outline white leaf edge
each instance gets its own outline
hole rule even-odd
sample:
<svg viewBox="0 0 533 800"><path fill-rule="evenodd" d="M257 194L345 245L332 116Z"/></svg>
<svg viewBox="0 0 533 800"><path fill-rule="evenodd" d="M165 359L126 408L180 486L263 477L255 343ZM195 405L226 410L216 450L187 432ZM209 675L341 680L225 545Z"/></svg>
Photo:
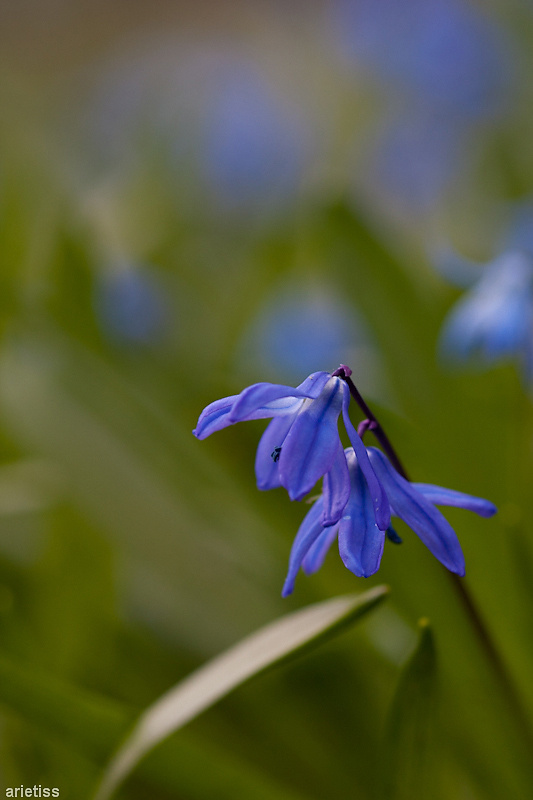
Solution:
<svg viewBox="0 0 533 800"><path fill-rule="evenodd" d="M163 695L143 712L132 730L111 761L94 796L94 800L107 800L146 754L160 742L204 711L245 681L308 645L317 644L330 634L354 621L379 603L389 591L387 586L379 586L361 594L336 597L298 610L268 624L239 642L195 671Z"/></svg>

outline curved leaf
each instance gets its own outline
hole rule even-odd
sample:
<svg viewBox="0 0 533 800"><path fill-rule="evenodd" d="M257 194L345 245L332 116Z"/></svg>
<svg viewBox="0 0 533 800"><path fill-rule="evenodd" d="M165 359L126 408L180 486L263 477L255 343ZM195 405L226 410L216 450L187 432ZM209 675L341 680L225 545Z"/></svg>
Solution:
<svg viewBox="0 0 533 800"><path fill-rule="evenodd" d="M380 585L361 595L350 595L336 598L298 610L260 629L201 667L160 698L143 713L131 733L110 763L94 800L107 800L142 758L161 741L190 721L244 682L271 667L317 645L352 623L380 602L387 594L388 588Z"/></svg>

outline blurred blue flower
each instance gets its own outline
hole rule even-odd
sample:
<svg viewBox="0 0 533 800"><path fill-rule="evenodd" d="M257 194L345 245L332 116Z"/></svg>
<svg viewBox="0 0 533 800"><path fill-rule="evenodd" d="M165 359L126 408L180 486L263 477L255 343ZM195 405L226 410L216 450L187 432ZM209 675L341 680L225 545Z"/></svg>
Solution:
<svg viewBox="0 0 533 800"><path fill-rule="evenodd" d="M309 142L309 129L286 98L278 94L252 61L234 59L234 63L221 68L214 90L207 99L204 111L204 145L203 164L206 176L218 199L238 208L245 208L250 204L278 201L295 192L301 180Z"/></svg>
<svg viewBox="0 0 533 800"><path fill-rule="evenodd" d="M320 281L304 287L290 282L277 285L271 295L263 300L259 309L243 333L235 358L236 366L239 370L260 369L266 373L281 376L283 382L292 383L303 372L311 372L316 365L326 365L339 359L348 363L356 362L358 366L358 386L364 392L376 393L383 377L379 354L373 345L370 333L364 321L353 306L337 295L328 282Z"/></svg>
<svg viewBox="0 0 533 800"><path fill-rule="evenodd" d="M303 370L311 368L313 363L327 363L332 361L353 338L357 323L348 315L347 310L332 302L321 292L310 295L300 293L287 297L276 297L275 303L259 321L257 337L260 341L261 348L271 364L276 364L277 368L293 373L298 369Z"/></svg>
<svg viewBox="0 0 533 800"><path fill-rule="evenodd" d="M195 200L205 204L205 190L209 193L216 207L242 212L256 211L292 198L300 186L309 161L312 125L300 102L292 100L285 81L275 82L261 64L261 58L221 41L186 40L162 37L148 47L141 42L123 51L106 66L84 116L83 135L88 140L83 151L93 155L98 165L115 170L121 163L126 174L146 163L146 154L155 153L168 170L175 186L186 195L188 206Z"/></svg>
<svg viewBox="0 0 533 800"><path fill-rule="evenodd" d="M501 114L509 102L512 77L512 51L505 46L501 30L481 12L463 0L336 0L332 6L333 24L341 51L356 76L367 81L374 96L381 96L383 103L379 120L370 132L368 148L362 163L357 165L356 190L360 194L361 189L394 216L400 218L431 212L462 173L474 125Z"/></svg>
<svg viewBox="0 0 533 800"><path fill-rule="evenodd" d="M326 526L323 520L323 496L316 501L302 523L294 541L290 556L288 573L282 592L283 596L291 595L300 566L307 575L314 573L320 568L331 545L338 536L339 554L346 567L358 577L369 577L379 569L386 535L394 541L400 541L393 529L383 530L377 525L367 485L354 449L349 448L345 450L350 478L350 494L342 515L336 523ZM397 473L381 450L370 447L367 451L368 457L387 495L392 513L403 520L419 537L437 559L452 572L462 576L465 572L464 557L455 532L435 506L442 505L464 508L485 517L491 517L498 509L489 501L437 486L409 482Z"/></svg>
<svg viewBox="0 0 533 800"><path fill-rule="evenodd" d="M153 275L147 271L127 268L118 270L103 276L97 284L94 301L97 317L103 330L111 339L124 344L147 344L156 342L160 339L168 321L169 309L162 288L156 281Z"/></svg>
<svg viewBox="0 0 533 800"><path fill-rule="evenodd" d="M420 107L436 109L440 114L451 114L468 118L486 117L501 108L508 77L508 65L498 30L474 7L460 0L337 0L334 6L334 20L344 52L357 64L370 70L388 84L409 91Z"/></svg>
<svg viewBox="0 0 533 800"><path fill-rule="evenodd" d="M441 350L446 357L464 360L475 353L481 355L487 363L515 356L520 362L527 381L531 382L533 378L533 256L523 251L511 251L502 255L482 270L480 278L468 292L458 301L445 322L441 339Z"/></svg>
<svg viewBox="0 0 533 800"><path fill-rule="evenodd" d="M331 524L338 521L350 494L350 482L347 463L338 433L338 418L342 410L345 426L369 488L369 493L378 525L386 530L390 522L390 512L385 494L370 462L363 444L348 416L350 393L346 382L334 373L318 372L311 375L296 388L268 383L257 383L243 390L240 394L217 400L206 407L200 416L194 435L200 439L237 422L254 419L273 418L263 435L258 446L255 467L258 488L265 490L282 486L286 488L292 500L301 500L322 476L327 475L324 481L324 496L321 517L324 524ZM345 375L351 372L344 367Z"/></svg>

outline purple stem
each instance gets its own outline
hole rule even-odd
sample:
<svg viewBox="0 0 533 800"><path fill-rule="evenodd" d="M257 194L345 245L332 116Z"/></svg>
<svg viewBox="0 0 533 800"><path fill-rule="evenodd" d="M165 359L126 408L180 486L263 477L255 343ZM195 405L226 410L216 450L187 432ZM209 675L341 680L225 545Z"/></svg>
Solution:
<svg viewBox="0 0 533 800"><path fill-rule="evenodd" d="M343 364L332 375L341 377L349 387L350 393L365 415L369 423L363 432L367 430L371 430L387 455L391 463L399 474L407 480L409 479L401 461L379 422L367 404L351 379L351 370Z"/></svg>

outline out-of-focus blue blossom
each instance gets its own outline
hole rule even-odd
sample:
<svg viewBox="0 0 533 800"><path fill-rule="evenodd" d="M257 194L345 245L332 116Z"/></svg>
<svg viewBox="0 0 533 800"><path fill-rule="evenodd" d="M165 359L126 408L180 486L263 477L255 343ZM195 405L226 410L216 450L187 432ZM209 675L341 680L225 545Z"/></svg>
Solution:
<svg viewBox="0 0 533 800"><path fill-rule="evenodd" d="M441 339L441 347L445 356L464 359L476 353L489 363L504 358L515 357L520 362L528 382L533 379L533 256L521 251L511 251L501 256L483 269L480 279L458 302L450 313L445 323Z"/></svg>
<svg viewBox="0 0 533 800"><path fill-rule="evenodd" d="M190 195L199 179L216 204L241 212L254 211L293 197L301 184L311 151L311 123L282 83L276 84L255 58L220 43L161 41L145 52L137 46L131 54L126 52L106 70L88 114L86 127L92 140L86 149L95 151L99 161L115 168L118 161L126 159L130 168L136 167L139 148L152 153L154 143Z"/></svg>
<svg viewBox="0 0 533 800"><path fill-rule="evenodd" d="M350 494L339 521L327 527L323 521L323 496L317 500L305 518L295 538L291 552L288 572L282 594L286 596L292 593L300 566L306 574L313 574L320 568L331 545L338 538L339 552L344 565L358 577L369 577L379 569L386 535L394 541L400 541L392 528L385 532L377 526L367 484L361 471L358 459L353 450L349 448L345 451L350 477ZM452 572L464 576L465 569L463 553L454 530L435 506L440 505L460 507L472 511L484 517L489 517L496 513L496 507L486 500L433 485L409 482L397 473L381 450L371 447L366 449L371 463L387 495L392 513L403 520L419 537L437 559Z"/></svg>
<svg viewBox="0 0 533 800"><path fill-rule="evenodd" d="M284 382L291 383L303 372L311 372L316 365L327 365L339 359L347 363L358 363L358 385L361 391L375 393L382 377L378 351L373 345L369 330L355 309L338 297L328 284L321 282L304 288L291 283L278 286L273 294L264 301L260 309L244 333L236 357L239 366L255 367L280 376Z"/></svg>
<svg viewBox="0 0 533 800"><path fill-rule="evenodd" d="M282 486L286 488L292 500L301 500L325 473L322 518L325 525L338 521L350 494L350 480L346 460L338 432L338 418L342 410L346 429L368 486L377 524L385 530L390 524L390 510L381 485L371 465L364 446L348 416L350 393L346 382L338 375L317 371L296 388L268 383L257 383L243 390L240 394L217 400L206 407L200 416L194 435L200 439L237 422L255 419L273 418L262 437L257 452L255 467L258 488L266 490ZM349 369L343 366L344 374L349 375Z"/></svg>
<svg viewBox="0 0 533 800"><path fill-rule="evenodd" d="M356 327L345 313L321 294L317 294L313 297L297 296L284 302L277 302L269 318L261 326L261 342L264 352L268 354L268 360L289 372L295 371L299 366L301 370L306 371L311 368L313 363L329 363L334 360L336 354L340 354L343 360L345 356L342 352L350 338L350 330Z"/></svg>
<svg viewBox="0 0 533 800"><path fill-rule="evenodd" d="M493 245L493 251L502 254L520 251L533 259L533 201L528 200L507 204L504 209L497 208L499 218L503 218L503 223L495 226L497 233ZM467 258L455 250L448 243L441 243L432 247L430 257L434 267L450 283L460 288L470 288L480 280L488 268L484 263Z"/></svg>
<svg viewBox="0 0 533 800"><path fill-rule="evenodd" d="M336 0L334 18L344 52L359 66L370 71L389 85L407 91L420 106L434 108L442 115L451 114L469 118L485 117L501 107L508 69L498 31L471 5L460 0Z"/></svg>
<svg viewBox="0 0 533 800"><path fill-rule="evenodd" d="M507 107L510 94L512 54L508 52L499 29L477 9L462 0L337 0L332 6L333 24L344 55L355 75L369 83L374 95L381 96L384 103L379 119L375 121L363 163L357 164L356 185L394 216L401 218L426 214L435 208L460 174L469 145L469 137L475 124L493 118Z"/></svg>
<svg viewBox="0 0 533 800"><path fill-rule="evenodd" d="M169 313L168 304L162 289L151 272L128 268L114 271L100 277L96 287L94 300L97 317L105 334L118 343L135 345L155 343L160 340L168 322Z"/></svg>
<svg viewBox="0 0 533 800"><path fill-rule="evenodd" d="M309 130L287 98L278 93L252 61L236 60L220 71L213 91L204 109L203 120L204 127L203 142L205 149L203 164L206 178L220 200L232 206L242 207L252 203L278 200L295 192L301 180L309 143Z"/></svg>

